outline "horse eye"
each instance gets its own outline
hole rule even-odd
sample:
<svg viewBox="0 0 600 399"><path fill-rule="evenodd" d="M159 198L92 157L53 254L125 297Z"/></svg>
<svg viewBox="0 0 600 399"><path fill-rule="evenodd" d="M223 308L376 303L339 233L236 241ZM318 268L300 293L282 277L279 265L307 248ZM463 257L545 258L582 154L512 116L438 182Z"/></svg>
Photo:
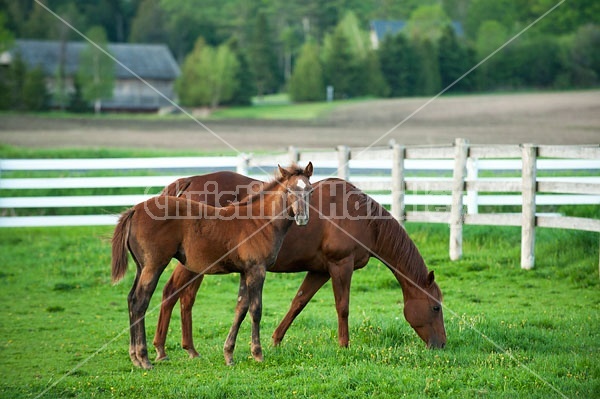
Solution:
<svg viewBox="0 0 600 399"><path fill-rule="evenodd" d="M439 305L434 305L432 308L433 311L435 312L439 312L441 310L441 306Z"/></svg>

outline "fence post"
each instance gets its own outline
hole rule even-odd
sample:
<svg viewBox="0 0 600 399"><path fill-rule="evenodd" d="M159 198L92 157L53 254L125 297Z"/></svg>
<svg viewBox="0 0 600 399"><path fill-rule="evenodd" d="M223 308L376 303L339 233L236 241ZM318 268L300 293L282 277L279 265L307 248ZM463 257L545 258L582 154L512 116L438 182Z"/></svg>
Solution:
<svg viewBox="0 0 600 399"><path fill-rule="evenodd" d="M465 186L466 165L469 148L469 141L458 137L455 141L455 161L453 173L452 196L452 201L450 213L450 245L449 252L451 260L457 260L461 258L462 254L462 237L463 215L463 194Z"/></svg>
<svg viewBox="0 0 600 399"><path fill-rule="evenodd" d="M522 144L522 231L521 254L521 268L526 269L534 268L535 260L534 250L535 246L535 232L536 192L537 187L536 180L536 166L537 146L530 144Z"/></svg>
<svg viewBox="0 0 600 399"><path fill-rule="evenodd" d="M467 190L467 214L478 214L478 192L475 190ZM466 164L467 170L467 181L476 181L478 177L478 159L469 157Z"/></svg>
<svg viewBox="0 0 600 399"><path fill-rule="evenodd" d="M392 169L392 197L391 212L393 217L401 224L404 222L405 216L405 203L404 198L405 190L404 169L405 147L398 144L393 144L392 147L393 154Z"/></svg>
<svg viewBox="0 0 600 399"><path fill-rule="evenodd" d="M251 155L243 153L238 154L238 160L236 170L236 172L243 175L247 175L248 174L248 170L251 157Z"/></svg>
<svg viewBox="0 0 600 399"><path fill-rule="evenodd" d="M337 148L338 164L338 168L337 175L340 179L349 180L349 171L350 149L348 146L343 145L339 145Z"/></svg>
<svg viewBox="0 0 600 399"><path fill-rule="evenodd" d="M297 163L300 159L300 154L298 150L295 146L289 146L288 149L288 156L291 163Z"/></svg>

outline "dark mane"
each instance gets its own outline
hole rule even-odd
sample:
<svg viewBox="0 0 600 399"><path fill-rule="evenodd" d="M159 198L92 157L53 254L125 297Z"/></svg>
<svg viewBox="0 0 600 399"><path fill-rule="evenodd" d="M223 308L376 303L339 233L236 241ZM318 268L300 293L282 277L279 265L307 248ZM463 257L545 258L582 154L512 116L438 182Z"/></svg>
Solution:
<svg viewBox="0 0 600 399"><path fill-rule="evenodd" d="M378 252L377 257L384 257L383 261L388 263L388 267L393 268L397 268L400 273L421 287L426 286L428 271L425 262L416 246L404 228L393 217L389 212L375 201L371 200L373 207L377 207L376 214L382 216L372 220L376 225L376 237ZM396 276L398 273L392 269L392 271Z"/></svg>
<svg viewBox="0 0 600 399"><path fill-rule="evenodd" d="M350 182L339 180L344 183L346 194L353 194L357 196L357 198L352 198L353 201L357 201L353 205L360 216L367 216L367 226L370 227L375 224L376 224L379 219L387 219L392 218L391 214L375 200Z"/></svg>
<svg viewBox="0 0 600 399"><path fill-rule="evenodd" d="M385 263L397 278L409 279L421 287L426 286L428 270L423 259L416 246L406 231L383 206L351 183L340 180L344 185L346 193L352 202L353 206L357 206L356 213L367 220L367 227L374 233L374 242L373 255Z"/></svg>

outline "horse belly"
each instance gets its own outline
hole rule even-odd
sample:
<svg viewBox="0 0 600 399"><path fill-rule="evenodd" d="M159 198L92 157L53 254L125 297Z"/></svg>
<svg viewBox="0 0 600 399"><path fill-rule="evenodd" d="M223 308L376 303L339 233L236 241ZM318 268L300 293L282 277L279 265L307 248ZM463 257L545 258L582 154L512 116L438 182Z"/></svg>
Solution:
<svg viewBox="0 0 600 399"><path fill-rule="evenodd" d="M196 239L186 238L183 243L180 250L183 254L185 259L184 265L187 269L197 273L207 274L211 271L217 268L220 260L220 253L213 248L211 249L209 244L200 239Z"/></svg>

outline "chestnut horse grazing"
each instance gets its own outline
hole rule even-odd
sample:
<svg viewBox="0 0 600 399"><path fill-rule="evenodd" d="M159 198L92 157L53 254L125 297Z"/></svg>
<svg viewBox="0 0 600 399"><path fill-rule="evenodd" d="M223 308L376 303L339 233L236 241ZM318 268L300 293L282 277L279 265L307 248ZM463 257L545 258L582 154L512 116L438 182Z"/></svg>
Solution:
<svg viewBox="0 0 600 399"><path fill-rule="evenodd" d="M313 184L314 191L310 201L312 216L307 226L302 229L292 226L286 236L274 266L268 272L308 272L284 318L273 334L273 344L278 345L295 318L304 308L318 290L331 278L338 317L338 338L340 346L347 346L349 341L348 325L350 284L353 271L365 266L371 256L383 261L398 281L403 291L405 318L428 347L444 348L446 340L441 303L443 295L434 280L434 272L429 272L417 248L404 229L387 211L371 198L350 183L337 179L327 179ZM192 357L199 356L193 345L191 310L203 278L179 265L165 286L154 344L157 351L157 361L167 357L164 346L173 307L180 298L182 326L182 345ZM176 195L217 204L235 200L252 192L255 181L247 177L231 172L218 172L212 174L180 179L165 188L163 195ZM240 285L240 298L245 294L243 280Z"/></svg>
<svg viewBox="0 0 600 399"><path fill-rule="evenodd" d="M127 270L128 250L132 255L137 267L136 277L128 297L130 325L130 356L134 365L147 369L152 368L147 352L144 317L151 297L161 274L172 258L176 258L186 269L201 274L213 274L237 272L241 274L240 290L244 292L246 306L237 308L234 321L224 346L224 356L227 364L233 364L233 352L239 327L249 309L252 322L252 338L251 351L255 361L263 360L259 333L262 308L262 291L266 269L274 263L286 233L293 220L299 225L307 225L309 218L308 200L312 189L309 181L313 168L310 162L304 170L295 167L288 169L279 168L281 176L270 183L262 185L260 192L250 196L242 203L236 203L219 208L186 199L168 196L157 196L137 205L123 213L115 230L112 242L112 278L114 283L122 279Z"/></svg>

